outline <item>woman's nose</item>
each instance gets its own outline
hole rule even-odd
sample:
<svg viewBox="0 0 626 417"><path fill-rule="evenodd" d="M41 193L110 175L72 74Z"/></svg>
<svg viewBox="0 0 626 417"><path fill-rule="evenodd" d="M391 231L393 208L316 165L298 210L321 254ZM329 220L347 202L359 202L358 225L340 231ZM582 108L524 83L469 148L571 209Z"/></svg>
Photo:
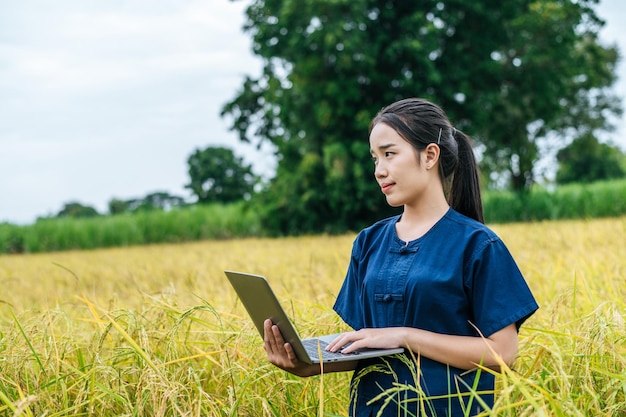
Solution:
<svg viewBox="0 0 626 417"><path fill-rule="evenodd" d="M387 171L383 164L379 162L375 167L375 171L374 172L375 178L383 178L387 175Z"/></svg>

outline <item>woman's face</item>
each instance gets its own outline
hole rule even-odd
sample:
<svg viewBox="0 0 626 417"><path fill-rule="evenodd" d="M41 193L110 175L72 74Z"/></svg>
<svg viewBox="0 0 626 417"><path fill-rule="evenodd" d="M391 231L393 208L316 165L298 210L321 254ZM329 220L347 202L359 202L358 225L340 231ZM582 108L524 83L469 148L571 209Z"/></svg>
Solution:
<svg viewBox="0 0 626 417"><path fill-rule="evenodd" d="M426 164L422 157L422 152L418 153L415 148L399 135L394 129L383 123L378 123L372 130L370 136L370 151L375 164L375 177L387 199L388 204L394 207L418 204L428 187L431 175L426 168Z"/></svg>

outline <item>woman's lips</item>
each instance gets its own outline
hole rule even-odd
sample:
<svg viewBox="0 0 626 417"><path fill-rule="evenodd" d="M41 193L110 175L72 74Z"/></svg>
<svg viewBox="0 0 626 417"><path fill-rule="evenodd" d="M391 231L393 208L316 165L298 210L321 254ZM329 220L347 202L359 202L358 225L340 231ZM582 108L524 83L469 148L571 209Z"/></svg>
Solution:
<svg viewBox="0 0 626 417"><path fill-rule="evenodd" d="M384 183L382 184L381 185L381 189L383 193L385 193L390 190L393 186L395 184L391 183Z"/></svg>

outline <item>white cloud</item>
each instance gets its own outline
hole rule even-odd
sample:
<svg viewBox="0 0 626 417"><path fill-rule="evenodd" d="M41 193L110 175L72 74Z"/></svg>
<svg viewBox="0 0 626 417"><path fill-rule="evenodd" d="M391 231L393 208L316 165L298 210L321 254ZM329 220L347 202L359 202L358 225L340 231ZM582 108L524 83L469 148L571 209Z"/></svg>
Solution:
<svg viewBox="0 0 626 417"><path fill-rule="evenodd" d="M142 196L154 190L163 190L176 194L186 194L183 185L187 182L186 159L193 149L214 143L227 144L245 153L249 162L258 154L238 142L219 115L220 107L233 97L245 74L258 72L258 63L249 52L249 40L241 31L243 2L174 0L119 2L106 2L21 0L4 6L0 19L0 136L0 221L31 222L36 216L57 212L66 201L78 200L104 210L111 197L129 198Z"/></svg>
<svg viewBox="0 0 626 417"><path fill-rule="evenodd" d="M222 10L214 10L219 2L210 7L204 2L183 2L187 6L176 9L164 8L100 10L54 11L46 25L22 30L34 30L26 44L4 45L1 52L6 56L7 67L3 72L6 79L18 79L35 90L51 89L69 93L73 91L87 92L115 87L122 88L131 83L138 83L187 72L203 72L223 76L242 71L241 61L251 61L247 48L248 39L241 33L241 16L235 25L233 11L222 6ZM30 16L33 21L40 22L44 19Z"/></svg>

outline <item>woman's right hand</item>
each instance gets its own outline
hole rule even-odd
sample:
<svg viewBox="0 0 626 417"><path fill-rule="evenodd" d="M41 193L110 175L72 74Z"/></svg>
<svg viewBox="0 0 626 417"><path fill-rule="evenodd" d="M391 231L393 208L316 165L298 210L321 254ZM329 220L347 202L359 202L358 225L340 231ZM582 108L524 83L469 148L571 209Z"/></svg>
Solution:
<svg viewBox="0 0 626 417"><path fill-rule="evenodd" d="M308 364L299 360L296 355L290 343L285 342L278 326L273 324L271 320L267 319L264 323L264 348L267 354L269 362L282 369L295 375L304 377L319 374L320 370L320 365Z"/></svg>

